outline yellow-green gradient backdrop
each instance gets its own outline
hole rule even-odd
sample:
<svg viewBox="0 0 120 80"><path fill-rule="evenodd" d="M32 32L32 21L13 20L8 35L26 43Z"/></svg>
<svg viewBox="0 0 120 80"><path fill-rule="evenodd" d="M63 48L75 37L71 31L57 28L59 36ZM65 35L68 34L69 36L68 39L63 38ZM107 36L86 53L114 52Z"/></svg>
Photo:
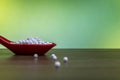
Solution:
<svg viewBox="0 0 120 80"><path fill-rule="evenodd" d="M51 41L56 43L58 45L54 48L120 48L120 0L0 0L0 35L4 36L13 41L16 41L22 39L26 39L26 38L31 36L35 37L39 37L44 40L47 41ZM0 46L1 48L4 46Z"/></svg>

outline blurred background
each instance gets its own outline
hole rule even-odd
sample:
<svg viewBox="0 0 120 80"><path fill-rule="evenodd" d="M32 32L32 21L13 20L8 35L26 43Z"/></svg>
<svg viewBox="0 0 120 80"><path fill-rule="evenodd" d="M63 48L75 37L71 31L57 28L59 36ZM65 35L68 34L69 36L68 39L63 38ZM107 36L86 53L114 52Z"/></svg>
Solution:
<svg viewBox="0 0 120 80"><path fill-rule="evenodd" d="M58 45L54 48L120 48L120 0L0 0L0 35L1 35L13 41L17 41L21 39L25 39L28 37L38 37L45 41L54 42ZM4 46L0 45L0 48L5 48Z"/></svg>

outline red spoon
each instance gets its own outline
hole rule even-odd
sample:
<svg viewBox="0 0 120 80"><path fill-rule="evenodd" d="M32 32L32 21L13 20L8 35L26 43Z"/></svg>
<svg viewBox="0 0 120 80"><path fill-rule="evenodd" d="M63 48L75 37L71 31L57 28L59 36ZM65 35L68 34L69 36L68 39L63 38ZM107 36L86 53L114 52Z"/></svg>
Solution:
<svg viewBox="0 0 120 80"><path fill-rule="evenodd" d="M0 36L0 44L1 44L13 52L17 55L34 55L35 53L39 55L43 55L47 52L52 48L57 45L55 43L49 44L21 44L13 43L13 41L11 41L6 38L2 36Z"/></svg>

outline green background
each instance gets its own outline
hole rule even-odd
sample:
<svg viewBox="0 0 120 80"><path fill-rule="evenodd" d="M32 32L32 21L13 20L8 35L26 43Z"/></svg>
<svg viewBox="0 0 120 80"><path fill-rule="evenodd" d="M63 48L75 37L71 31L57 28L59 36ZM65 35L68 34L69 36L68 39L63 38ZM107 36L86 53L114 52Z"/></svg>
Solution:
<svg viewBox="0 0 120 80"><path fill-rule="evenodd" d="M0 35L1 35L13 41L16 41L21 39L25 39L30 36L35 37L39 37L45 41L55 42L58 45L54 48L120 48L120 0L0 0ZM0 46L0 48L5 48L2 46Z"/></svg>

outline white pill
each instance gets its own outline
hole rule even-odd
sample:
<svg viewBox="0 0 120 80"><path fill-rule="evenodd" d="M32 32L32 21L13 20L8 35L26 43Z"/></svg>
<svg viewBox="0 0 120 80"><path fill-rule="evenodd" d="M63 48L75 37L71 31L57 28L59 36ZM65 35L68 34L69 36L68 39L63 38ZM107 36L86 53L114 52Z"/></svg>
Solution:
<svg viewBox="0 0 120 80"><path fill-rule="evenodd" d="M34 54L34 57L37 58L38 56L38 54Z"/></svg>
<svg viewBox="0 0 120 80"><path fill-rule="evenodd" d="M30 44L30 40L26 40L26 43L29 44Z"/></svg>
<svg viewBox="0 0 120 80"><path fill-rule="evenodd" d="M46 42L42 41L39 41L39 43L44 44Z"/></svg>
<svg viewBox="0 0 120 80"><path fill-rule="evenodd" d="M57 56L55 54L51 54L51 56Z"/></svg>
<svg viewBox="0 0 120 80"><path fill-rule="evenodd" d="M17 41L21 44L22 44L22 40Z"/></svg>
<svg viewBox="0 0 120 80"><path fill-rule="evenodd" d="M31 37L27 38L27 40L32 40L33 38L34 37Z"/></svg>
<svg viewBox="0 0 120 80"><path fill-rule="evenodd" d="M52 44L50 41L48 44Z"/></svg>
<svg viewBox="0 0 120 80"><path fill-rule="evenodd" d="M44 42L47 44L52 44L49 42Z"/></svg>
<svg viewBox="0 0 120 80"><path fill-rule="evenodd" d="M57 56L53 56L52 60L53 58L53 60L57 60Z"/></svg>
<svg viewBox="0 0 120 80"><path fill-rule="evenodd" d="M31 40L34 45L35 43L35 41L33 40Z"/></svg>
<svg viewBox="0 0 120 80"><path fill-rule="evenodd" d="M24 42L25 41L21 40L21 44L24 44Z"/></svg>
<svg viewBox="0 0 120 80"><path fill-rule="evenodd" d="M24 40L21 40L21 43L24 44Z"/></svg>
<svg viewBox="0 0 120 80"><path fill-rule="evenodd" d="M38 44L43 44L39 42L38 42Z"/></svg>
<svg viewBox="0 0 120 80"><path fill-rule="evenodd" d="M58 68L62 65L61 64L59 61L55 61L54 65L57 69Z"/></svg>
<svg viewBox="0 0 120 80"><path fill-rule="evenodd" d="M27 40L23 40L23 44L27 44Z"/></svg>
<svg viewBox="0 0 120 80"><path fill-rule="evenodd" d="M33 42L36 44L38 44L38 41Z"/></svg>
<svg viewBox="0 0 120 80"><path fill-rule="evenodd" d="M63 60L64 62L68 62L68 57L64 57Z"/></svg>
<svg viewBox="0 0 120 80"><path fill-rule="evenodd" d="M36 41L36 39L32 38L33 41Z"/></svg>
<svg viewBox="0 0 120 80"><path fill-rule="evenodd" d="M44 44L49 44L45 42Z"/></svg>
<svg viewBox="0 0 120 80"><path fill-rule="evenodd" d="M26 40L23 40L23 44L26 44Z"/></svg>
<svg viewBox="0 0 120 80"><path fill-rule="evenodd" d="M35 41L31 40L34 45L35 43Z"/></svg>
<svg viewBox="0 0 120 80"><path fill-rule="evenodd" d="M51 54L51 58L54 59L52 58L57 56L55 54Z"/></svg>

